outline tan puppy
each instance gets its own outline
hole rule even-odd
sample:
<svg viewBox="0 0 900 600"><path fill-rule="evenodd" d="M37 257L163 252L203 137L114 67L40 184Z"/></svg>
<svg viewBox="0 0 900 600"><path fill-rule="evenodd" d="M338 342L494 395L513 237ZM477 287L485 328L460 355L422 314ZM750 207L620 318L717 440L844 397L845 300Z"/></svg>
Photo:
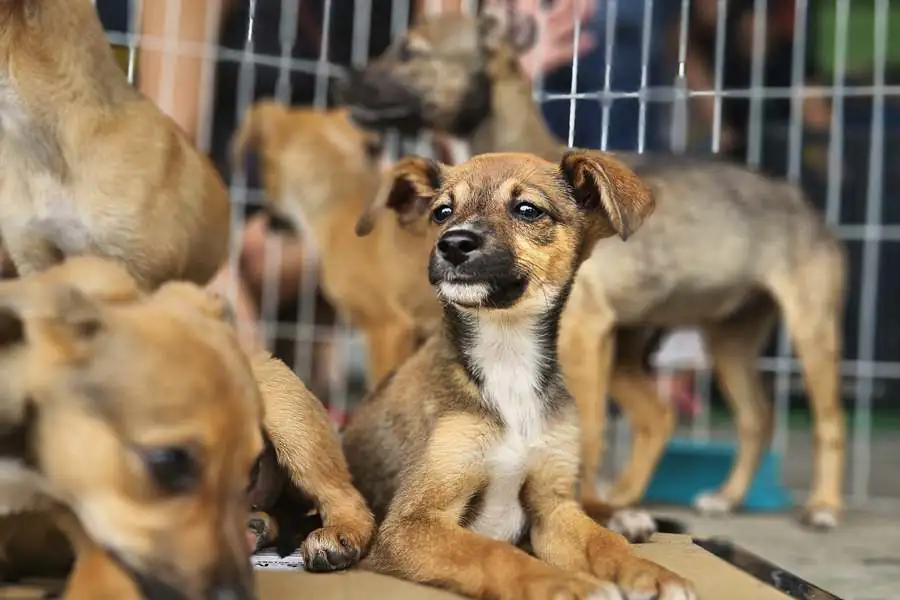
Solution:
<svg viewBox="0 0 900 600"><path fill-rule="evenodd" d="M344 110L289 109L273 101L262 101L249 108L233 141L234 160L240 160L249 149L257 149L269 209L301 231L318 253L322 288L326 297L365 337L369 360L368 378L371 386L408 357L416 346L417 330L434 328L440 320L440 306L424 276L428 257L420 240L421 219L398 222L397 213L369 214L356 229L373 235L359 238L354 227L367 205L380 204L376 199L380 172L378 161L379 139L353 125Z"/></svg>
<svg viewBox="0 0 900 600"><path fill-rule="evenodd" d="M66 280L80 269L65 274L67 267L100 259L75 259L45 273L0 285L0 366L5 384L0 397L2 431L0 477L4 515L39 508L35 500L48 497L70 508L93 543L124 569L146 598L206 598L221 594L252 598L252 581L244 535L247 511L244 495L251 466L262 449L260 396L254 378L232 330L180 299L175 303L170 283L146 299L125 301L129 280L120 269L110 281L110 298L120 294L121 302L101 302ZM86 279L86 290L100 283Z"/></svg>
<svg viewBox="0 0 900 600"><path fill-rule="evenodd" d="M437 296L427 280L427 263L436 232L427 223L429 190L412 188L407 196L391 193L391 186L374 186L380 177L372 155L379 141L352 124L343 110L321 111L300 108L290 109L270 101L262 101L250 108L233 142L236 160L250 147L257 147L270 209L310 233L319 249L322 267L322 282L329 297L362 330L369 344L371 382L377 382L412 354L415 328L421 339L438 328L442 311ZM612 508L595 501L590 504L591 515L635 542L648 538L655 526L649 514L631 511L612 512ZM402 177L402 168L420 169L418 161L402 161L387 177L400 179L402 185L416 185L415 171L407 178ZM267 532L262 536L269 541L274 534L263 522L255 525Z"/></svg>
<svg viewBox="0 0 900 600"><path fill-rule="evenodd" d="M607 390L621 404L633 427L631 458L608 498L618 506L639 501L675 426L674 407L658 398L655 385L644 365L650 337L647 328L700 327L719 382L735 414L739 443L736 461L728 478L719 489L698 496L696 506L706 513L724 512L740 507L772 430L772 411L756 369L757 358L778 317L783 317L802 366L814 418L815 440L813 489L802 516L805 522L821 529L837 526L841 515L846 431L839 395L839 368L845 275L844 248L797 187L714 158L621 153L616 155L653 189L658 208L653 220L626 245L612 239L598 244L579 272L560 330L560 355L567 381L581 409L583 434L583 492L592 502L604 439ZM519 69L517 53L526 51L535 38L533 21L504 13L503 18L446 16L422 20L351 82L344 94L355 120L373 127L397 126L410 132L430 127L469 140L473 152L526 151L555 162L567 149L548 130L532 98L532 86Z"/></svg>
<svg viewBox="0 0 900 600"><path fill-rule="evenodd" d="M300 517L315 507L324 526L316 529L300 540L290 540L300 545L306 569L312 571L334 571L352 566L367 552L374 529L374 519L363 498L353 486L337 435L323 406L286 364L265 352L259 352L248 360L261 396L263 415L262 429L266 445L273 453L263 453L258 460L253 473L268 473L270 478L252 477L248 480L251 507L258 512L250 517L249 524L257 539L257 548L275 542L282 524L264 512L274 508L282 518ZM183 307L203 313L216 323L234 327L234 316L226 300L190 284L173 282L166 285L155 294L158 302L164 302L174 310Z"/></svg>
<svg viewBox="0 0 900 600"><path fill-rule="evenodd" d="M225 188L209 160L197 151L172 120L130 85L117 64L91 0L4 0L0 5L0 223L0 238L19 274L28 275L47 268L72 255L95 254L120 260L143 288L154 288L169 279L185 279L204 285L225 260L228 244L229 202Z"/></svg>
<svg viewBox="0 0 900 600"><path fill-rule="evenodd" d="M601 152L573 151L557 165L527 154L484 154L453 168L422 159L404 159L397 165L390 192L393 202L409 202L426 192L438 239L429 261L429 278L444 304L444 327L363 402L345 430L344 447L355 481L382 522L367 564L378 571L485 599L621 598L619 589L629 597L695 598L691 584L661 567L633 555L624 537L600 526L583 512L576 495L579 461L578 411L564 384L557 361L556 342L560 317L577 269L599 238L630 235L653 210L652 194L625 166ZM537 559L511 545L528 540Z"/></svg>

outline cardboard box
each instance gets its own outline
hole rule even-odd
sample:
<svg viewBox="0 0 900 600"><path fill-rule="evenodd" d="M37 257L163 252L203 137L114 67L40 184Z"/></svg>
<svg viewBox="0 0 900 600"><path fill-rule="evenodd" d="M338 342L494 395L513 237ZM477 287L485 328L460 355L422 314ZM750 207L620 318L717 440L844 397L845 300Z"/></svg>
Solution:
<svg viewBox="0 0 900 600"><path fill-rule="evenodd" d="M257 587L260 600L300 600L309 598L351 600L355 599L366 600L453 600L461 597L448 592L362 571L351 571L333 574L311 574L300 570L297 556L280 559L274 553L255 557ZM634 546L639 555L657 562L695 582L701 600L788 600L788 596L772 588L693 543L690 536L657 534L651 543ZM0 587L0 600L36 600L44 598L38 586Z"/></svg>

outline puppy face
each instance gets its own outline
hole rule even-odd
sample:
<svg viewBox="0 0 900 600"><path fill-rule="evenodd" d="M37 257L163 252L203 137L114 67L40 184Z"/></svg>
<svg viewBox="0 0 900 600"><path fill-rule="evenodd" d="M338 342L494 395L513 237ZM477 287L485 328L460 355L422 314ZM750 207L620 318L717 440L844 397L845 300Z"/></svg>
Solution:
<svg viewBox="0 0 900 600"><path fill-rule="evenodd" d="M392 44L384 54L360 72L352 75L340 92L345 102L349 105L352 118L363 126L377 129L391 127L413 134L422 129L436 129L460 136L467 136L491 113L491 85L497 60L504 63L503 68L513 68L517 54L532 46L535 36L534 20L509 13L485 15L477 19L460 15L441 15L423 20Z"/></svg>
<svg viewBox="0 0 900 600"><path fill-rule="evenodd" d="M399 163L387 185L389 202L398 207L427 201L437 238L429 263L429 279L444 301L466 309L508 309L516 306L542 309L555 304L559 294L567 289L577 269L599 239L617 234L625 240L654 209L651 191L630 170L606 153L587 151L571 151L557 165L527 154L483 154L453 168L422 159L405 159Z"/></svg>
<svg viewBox="0 0 900 600"><path fill-rule="evenodd" d="M245 543L246 493L250 470L261 449L261 401L249 367L228 327L201 310L192 311L183 304L177 307L164 295L130 303L100 304L71 286L47 284L41 287L42 298L25 298L8 289L0 297L0 365L17 364L14 386L5 388L3 402L18 393L27 416L27 445L20 456L27 467L41 474L57 497L71 507L89 536L125 569L146 598L164 600L218 597L253 598L252 579Z"/></svg>

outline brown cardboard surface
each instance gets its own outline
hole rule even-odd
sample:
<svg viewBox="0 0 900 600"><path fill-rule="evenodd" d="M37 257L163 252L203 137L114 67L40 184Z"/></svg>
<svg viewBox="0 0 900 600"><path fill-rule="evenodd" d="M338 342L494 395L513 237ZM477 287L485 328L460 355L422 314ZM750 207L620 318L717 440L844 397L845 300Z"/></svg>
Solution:
<svg viewBox="0 0 900 600"><path fill-rule="evenodd" d="M461 597L447 592L371 573L358 571L330 574L314 574L298 571L256 569L256 577L259 600L302 600L310 598L342 600L453 600ZM695 582L701 600L788 600L788 596L766 585L692 543L691 538L685 535L658 535L649 543L635 546L635 552L644 557L657 562ZM20 586L0 588L0 600L37 600L43 597L38 587Z"/></svg>
<svg viewBox="0 0 900 600"><path fill-rule="evenodd" d="M450 593L366 572L354 571L338 574L319 575L300 572L258 570L256 574L260 600L300 600L304 598L349 599L448 600L461 597ZM692 543L690 536L657 534L651 543L634 546L637 554L660 564L694 581L701 600L788 600L788 596L770 587Z"/></svg>

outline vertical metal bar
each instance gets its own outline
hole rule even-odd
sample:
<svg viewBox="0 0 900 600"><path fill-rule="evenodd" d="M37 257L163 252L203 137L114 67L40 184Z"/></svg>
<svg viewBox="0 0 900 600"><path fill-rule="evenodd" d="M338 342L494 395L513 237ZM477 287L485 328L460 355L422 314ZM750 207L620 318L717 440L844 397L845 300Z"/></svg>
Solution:
<svg viewBox="0 0 900 600"><path fill-rule="evenodd" d="M687 146L689 126L688 94L686 72L687 51L688 43L688 30L690 18L690 0L682 0L679 29L677 68L671 117L671 147L673 152L680 154L686 150Z"/></svg>
<svg viewBox="0 0 900 600"><path fill-rule="evenodd" d="M320 44L319 56L316 65L316 73L314 105L319 108L324 108L327 103L327 94L329 83L329 54L330 34L332 11L332 0L324 0L322 34Z"/></svg>
<svg viewBox="0 0 900 600"><path fill-rule="evenodd" d="M252 100L254 90L255 70L253 62L255 17L257 6L257 0L248 0L249 8L244 47L241 56L238 77L236 96L236 126L239 127L241 118ZM237 294L242 235L245 223L243 210L231 210L231 250L229 254L228 267L230 274L226 296L233 301ZM245 169L240 168L235 170L232 182L231 196L235 204L242 207L247 203L248 193Z"/></svg>
<svg viewBox="0 0 900 600"><path fill-rule="evenodd" d="M646 141L647 98L650 62L653 11L654 7L653 0L645 0L643 11L642 45L641 52L641 68L639 106L638 140L638 153L644 153Z"/></svg>
<svg viewBox="0 0 900 600"><path fill-rule="evenodd" d="M727 0L717 0L717 16L715 49L714 100L714 107L712 141L712 152L717 154L720 150L722 120L722 97L724 73L725 43L727 34L726 29Z"/></svg>
<svg viewBox="0 0 900 600"><path fill-rule="evenodd" d="M578 84L579 55L577 51L581 34L582 20L581 15L584 0L578 0L574 22L574 37L573 46L576 50L573 55L572 63L570 88L568 133L567 144L570 148L574 145L575 123L577 101L576 99Z"/></svg>
<svg viewBox="0 0 900 600"><path fill-rule="evenodd" d="M843 151L844 137L843 132L844 110L844 98L846 78L846 62L848 43L849 0L836 0L835 41L835 57L832 97L832 107L829 150L829 159L826 216L827 220L830 224L838 224L840 217L840 197L842 184L843 164Z"/></svg>
<svg viewBox="0 0 900 600"><path fill-rule="evenodd" d="M873 388L877 317L877 293L879 285L879 275L883 195L883 156L884 146L885 76L888 42L889 0L876 0L874 24L874 72L870 142L865 239L863 246L862 267L862 285L860 301L859 321L858 356L856 378L856 402L854 416L852 492L854 504L862 505L868 500L871 469L871 411Z"/></svg>
<svg viewBox="0 0 900 600"><path fill-rule="evenodd" d="M358 68L363 66L368 61L369 51L372 7L372 0L355 0L354 5L353 36L351 52L351 62L353 66Z"/></svg>
<svg viewBox="0 0 900 600"><path fill-rule="evenodd" d="M766 42L767 16L768 9L767 0L754 0L754 16L752 50L751 77L751 93L748 129L747 164L756 169L760 165L763 122L763 104L762 99L766 94L764 75L764 69L767 52Z"/></svg>
<svg viewBox="0 0 900 600"><path fill-rule="evenodd" d="M614 45L616 33L616 24L618 5L618 0L607 0L606 5L607 13L606 17L605 48L604 82L603 101L601 115L602 119L601 150L605 151L608 147L609 123L612 102L611 93L612 74L614 55Z"/></svg>
<svg viewBox="0 0 900 600"><path fill-rule="evenodd" d="M282 0L281 19L279 30L279 39L281 51L279 65L279 73L276 85L275 94L276 99L286 105L290 104L292 96L291 65L293 48L296 42L299 19L300 0Z"/></svg>
<svg viewBox="0 0 900 600"><path fill-rule="evenodd" d="M138 39L141 28L141 20L142 4L141 0L130 0L129 10L132 12L129 16L130 26L130 31L128 32L128 55L127 76L129 83L134 85L136 81L135 77L136 73L136 65L138 49Z"/></svg>

